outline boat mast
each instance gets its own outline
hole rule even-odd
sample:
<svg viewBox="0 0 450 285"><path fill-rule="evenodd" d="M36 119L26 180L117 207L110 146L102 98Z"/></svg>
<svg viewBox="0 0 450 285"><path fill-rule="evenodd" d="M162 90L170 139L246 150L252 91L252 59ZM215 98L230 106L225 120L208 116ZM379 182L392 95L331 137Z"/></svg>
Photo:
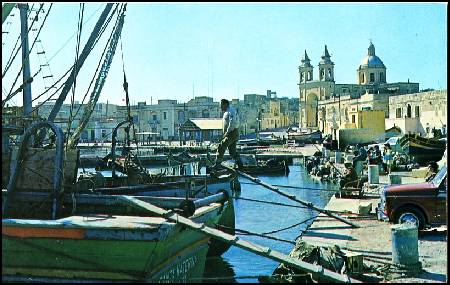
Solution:
<svg viewBox="0 0 450 285"><path fill-rule="evenodd" d="M30 68L29 53L28 30L27 11L28 13L28 4L16 4L20 11L21 27L22 53L22 60L24 68L23 69L23 79L24 85L23 90L23 116L31 116L32 109L32 105L31 84L25 84L29 80L30 76Z"/></svg>

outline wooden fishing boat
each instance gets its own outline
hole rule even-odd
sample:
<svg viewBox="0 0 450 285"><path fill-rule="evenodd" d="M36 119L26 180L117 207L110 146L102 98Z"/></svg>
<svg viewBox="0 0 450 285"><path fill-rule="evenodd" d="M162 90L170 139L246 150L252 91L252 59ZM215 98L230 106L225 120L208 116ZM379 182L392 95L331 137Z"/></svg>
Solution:
<svg viewBox="0 0 450 285"><path fill-rule="evenodd" d="M413 161L423 165L430 161L439 161L442 157L446 148L446 141L436 139L432 138L423 138L416 134L405 134L399 141L401 148L410 156Z"/></svg>
<svg viewBox="0 0 450 285"><path fill-rule="evenodd" d="M322 134L319 130L306 132L297 130L298 131L290 131L288 130L287 134L288 140L295 140L295 142L300 143L314 143L322 141Z"/></svg>
<svg viewBox="0 0 450 285"><path fill-rule="evenodd" d="M54 220L28 219L2 219L2 281L38 281L42 282L85 281L116 281L185 282L202 277L208 246L209 237L190 230L159 217L152 217L97 215L76 215Z"/></svg>
<svg viewBox="0 0 450 285"><path fill-rule="evenodd" d="M290 171L286 161L283 159L279 159L273 158L266 160L256 159L254 155L241 155L241 159L243 163L243 168L240 170L248 174L271 175L288 175ZM226 165L230 167L236 167L230 162L226 162Z"/></svg>
<svg viewBox="0 0 450 285"><path fill-rule="evenodd" d="M135 282L139 281L156 282L181 282L200 281L203 275L206 254L220 254L229 247L211 241L208 235L183 226L157 213L150 212L123 203L122 187L128 187L128 191L143 195L132 195L134 201L145 201L154 203L197 222L214 228L224 224L234 230L234 210L228 182L228 189L204 189L187 179L165 184L166 188L151 183L155 176L142 174L138 169L123 178L113 174L109 180L95 175L84 175L81 179L77 179L79 152L76 147L82 131L86 126L97 102L114 55L123 26L126 4L116 4L116 9L112 9L114 4L108 2L76 63L77 68L72 69L47 119L24 125L22 129L26 129L20 140L19 149L11 148L9 135L2 132L2 152L8 155L8 160L2 161L2 166L11 170L5 191L2 190L2 281L34 282ZM100 31L108 25L107 18L111 11L110 19L117 11L117 19L92 93L76 129L66 139L62 129L53 123L81 67L100 36ZM34 121L24 106L24 115L29 122ZM31 107L31 99L24 95L27 107ZM127 104L129 104L126 80L124 86ZM30 68L24 63L24 75ZM128 108L128 123L132 122ZM25 88L31 81L23 84L21 88ZM9 100L15 94L8 94Z"/></svg>
<svg viewBox="0 0 450 285"><path fill-rule="evenodd" d="M290 171L288 166L285 160L281 160L272 159L268 160L260 160L254 165L244 165L242 171L249 174L273 175L287 175Z"/></svg>
<svg viewBox="0 0 450 285"><path fill-rule="evenodd" d="M75 158L66 163L64 182L59 170L63 163L63 134L60 128L49 122L39 122L32 125L24 135L7 189L3 191L2 244L2 281L59 281L63 280L112 281L186 282L194 278L201 278L204 270L204 261L211 245L216 252L222 250L211 243L209 237L167 221L162 218L120 203L120 196L91 189L82 190L83 179L69 186L76 168L70 170L68 166L75 166L76 155L65 155L66 159ZM195 221L214 227L231 222L234 229L234 212L229 193L225 190L212 195L205 191L198 191L194 194L183 189L160 189L152 192L147 189L144 196L132 196L174 211ZM42 125L49 125L57 134L57 150L41 150L33 149L32 156L27 145L31 135ZM26 180L24 170L31 170L33 174L45 178L38 181ZM49 163L47 154L53 152L55 156L54 164ZM113 187L107 190L121 193L120 189ZM178 195L184 190L186 197ZM50 172L54 171L52 182ZM44 170L42 165L50 166Z"/></svg>

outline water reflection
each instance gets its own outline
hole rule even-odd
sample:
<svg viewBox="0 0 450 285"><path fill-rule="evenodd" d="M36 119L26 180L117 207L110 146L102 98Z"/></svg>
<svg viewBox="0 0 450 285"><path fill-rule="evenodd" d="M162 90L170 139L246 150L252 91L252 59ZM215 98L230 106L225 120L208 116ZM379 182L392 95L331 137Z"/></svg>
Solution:
<svg viewBox="0 0 450 285"><path fill-rule="evenodd" d="M231 264L229 263L221 257L208 257L205 262L204 283L236 283L235 274L234 270Z"/></svg>

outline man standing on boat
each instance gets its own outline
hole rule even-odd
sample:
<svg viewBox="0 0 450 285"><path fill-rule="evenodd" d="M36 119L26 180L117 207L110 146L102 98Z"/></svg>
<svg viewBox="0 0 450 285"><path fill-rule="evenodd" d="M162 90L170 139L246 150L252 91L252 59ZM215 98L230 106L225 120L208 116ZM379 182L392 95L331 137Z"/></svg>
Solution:
<svg viewBox="0 0 450 285"><path fill-rule="evenodd" d="M227 148L231 157L234 159L239 169L242 169L243 165L241 160L236 150L236 145L239 138L239 118L236 109L230 106L230 102L226 99L221 99L221 110L224 112L223 117L223 138L220 142L217 150L217 154L215 163L213 167L215 169L219 168L220 165L223 160L224 153Z"/></svg>

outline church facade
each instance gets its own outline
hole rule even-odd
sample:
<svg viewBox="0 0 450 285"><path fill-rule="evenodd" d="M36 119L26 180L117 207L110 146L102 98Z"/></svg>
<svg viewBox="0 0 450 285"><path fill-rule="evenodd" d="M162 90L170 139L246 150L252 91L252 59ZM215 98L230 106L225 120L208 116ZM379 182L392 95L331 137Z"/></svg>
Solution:
<svg viewBox="0 0 450 285"><path fill-rule="evenodd" d="M370 42L367 55L362 60L357 70L357 79L355 84L336 84L334 78L334 65L326 45L318 67L318 80L314 80L314 68L307 54L306 50L298 68L299 72L299 128L306 128L317 129L326 134L331 134L335 138L337 129L355 126L358 112L364 110L384 110L385 118L389 119L389 97L394 96L419 92L419 83L403 82L387 83L387 69L383 62L375 53L375 46Z"/></svg>

